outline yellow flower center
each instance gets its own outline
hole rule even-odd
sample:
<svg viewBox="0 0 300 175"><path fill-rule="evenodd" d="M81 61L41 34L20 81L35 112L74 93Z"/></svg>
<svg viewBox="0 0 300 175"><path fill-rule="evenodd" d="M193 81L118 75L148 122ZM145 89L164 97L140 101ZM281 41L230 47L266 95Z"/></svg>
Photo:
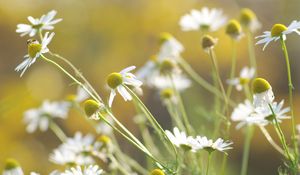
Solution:
<svg viewBox="0 0 300 175"><path fill-rule="evenodd" d="M162 170L158 169L155 169L151 171L149 175L165 175L165 174Z"/></svg>
<svg viewBox="0 0 300 175"><path fill-rule="evenodd" d="M159 43L161 45L173 37L170 33L165 32L160 34Z"/></svg>
<svg viewBox="0 0 300 175"><path fill-rule="evenodd" d="M162 61L160 65L160 72L164 74L167 74L172 72L172 71L175 67L175 63L173 62L169 59L166 59Z"/></svg>
<svg viewBox="0 0 300 175"><path fill-rule="evenodd" d="M12 159L7 159L6 162L4 169L7 170L11 170L16 168L20 166L18 162L16 160Z"/></svg>
<svg viewBox="0 0 300 175"><path fill-rule="evenodd" d="M255 14L251 9L245 8L241 10L240 19L240 20L242 24L247 26L248 25L254 20L256 19L256 15Z"/></svg>
<svg viewBox="0 0 300 175"><path fill-rule="evenodd" d="M287 30L287 27L285 25L281 24L277 24L273 25L273 26L271 30L271 36L274 37L278 37L282 35L282 31L283 32Z"/></svg>
<svg viewBox="0 0 300 175"><path fill-rule="evenodd" d="M236 20L230 20L228 24L227 23L226 32L228 35L236 36L241 34L242 33L242 29L240 23Z"/></svg>
<svg viewBox="0 0 300 175"><path fill-rule="evenodd" d="M84 109L87 116L91 116L96 113L99 109L100 105L95 101L90 99L91 100L86 100L84 103Z"/></svg>
<svg viewBox="0 0 300 175"><path fill-rule="evenodd" d="M29 43L27 44L28 48L28 53L30 57L31 58L35 58L38 52L39 53L41 51L42 47L41 43L40 45L36 40L30 40L26 43Z"/></svg>
<svg viewBox="0 0 300 175"><path fill-rule="evenodd" d="M202 48L204 49L208 49L212 47L216 44L216 39L212 38L210 35L206 35L202 37Z"/></svg>
<svg viewBox="0 0 300 175"><path fill-rule="evenodd" d="M123 83L123 78L121 74L119 73L113 72L115 73L110 73L112 74L108 75L107 79L107 83L110 88L114 89Z"/></svg>
<svg viewBox="0 0 300 175"><path fill-rule="evenodd" d="M239 80L241 85L245 85L245 84L249 83L250 79L246 78L240 78Z"/></svg>
<svg viewBox="0 0 300 175"><path fill-rule="evenodd" d="M160 94L161 98L166 99L170 99L174 94L173 90L170 88L165 88L167 89L163 89Z"/></svg>
<svg viewBox="0 0 300 175"><path fill-rule="evenodd" d="M111 140L108 136L104 135L103 135L102 136L101 135L98 139L96 139L104 144L108 144Z"/></svg>
<svg viewBox="0 0 300 175"><path fill-rule="evenodd" d="M265 92L271 88L271 86L268 81L262 78L258 78L254 79L252 86L253 92L255 94L256 94L260 93Z"/></svg>

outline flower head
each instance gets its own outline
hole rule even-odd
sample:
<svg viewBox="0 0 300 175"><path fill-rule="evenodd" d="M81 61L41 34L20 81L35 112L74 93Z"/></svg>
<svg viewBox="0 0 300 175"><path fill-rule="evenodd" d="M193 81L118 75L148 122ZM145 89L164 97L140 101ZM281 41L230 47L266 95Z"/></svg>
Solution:
<svg viewBox="0 0 300 175"><path fill-rule="evenodd" d="M207 137L203 136L204 137L198 136L194 139L193 144L193 148L194 150L198 150L203 149L209 152L210 153L216 150L220 151L221 152L225 152L225 151L233 148L229 145L231 145L234 143L229 141L224 141L223 139L219 138L214 142L212 139L208 139Z"/></svg>
<svg viewBox="0 0 300 175"><path fill-rule="evenodd" d="M25 60L15 68L15 71L20 72L18 71L22 71L20 76L22 76L24 74L28 67L30 67L36 60L38 58L43 54L49 52L48 45L51 41L54 35L54 33L51 33L49 36L49 32L46 32L46 33L42 40L42 43L40 43L36 40L31 39L27 41L28 51L28 55L27 53L24 57Z"/></svg>
<svg viewBox="0 0 300 175"><path fill-rule="evenodd" d="M257 115L261 115L266 121L268 123L273 123L275 116L277 120L279 122L284 119L289 119L290 117L285 114L290 111L290 109L289 107L283 108L284 102L284 100L283 99L280 103L274 102L269 105L261 106L255 109L255 113L256 111ZM273 112L271 111L273 110ZM274 112L274 114L272 113ZM272 110L271 109L272 107Z"/></svg>
<svg viewBox="0 0 300 175"><path fill-rule="evenodd" d="M3 174L1 175L22 175L24 174L22 169L17 161L13 159L7 159L5 164Z"/></svg>
<svg viewBox="0 0 300 175"><path fill-rule="evenodd" d="M241 39L241 38L243 35L242 28L239 22L238 21L233 19L234 20L230 20L227 25L226 28L226 34L227 34L235 40L237 40Z"/></svg>
<svg viewBox="0 0 300 175"><path fill-rule="evenodd" d="M47 100L45 101L44 101L41 107L27 110L24 114L24 121L27 125L26 130L30 133L34 132L38 127L41 131L45 131L48 129L49 125L53 118L60 118L64 119L68 117L67 116L69 110L70 104L66 102L51 102Z"/></svg>
<svg viewBox="0 0 300 175"><path fill-rule="evenodd" d="M89 118L93 119L98 120L99 118L97 113L103 111L101 110L105 110L104 105L102 104L100 104L94 100L90 99L84 102L84 109L85 113Z"/></svg>
<svg viewBox="0 0 300 175"><path fill-rule="evenodd" d="M243 8L240 13L240 20L241 24L247 28L252 32L254 32L261 28L261 25L257 18L255 13L250 9L246 8Z"/></svg>
<svg viewBox="0 0 300 175"><path fill-rule="evenodd" d="M256 107L263 106L267 106L273 102L274 98L274 94L272 90L272 88L268 81L262 78L255 78L252 85L253 95L253 99L255 108Z"/></svg>
<svg viewBox="0 0 300 175"><path fill-rule="evenodd" d="M60 174L63 175L101 175L104 171L101 169L100 169L98 165L91 165L87 166L82 169L80 166L72 167L64 172Z"/></svg>
<svg viewBox="0 0 300 175"><path fill-rule="evenodd" d="M160 169L155 169L151 171L149 175L165 175L165 173Z"/></svg>
<svg viewBox="0 0 300 175"><path fill-rule="evenodd" d="M119 72L115 72L108 75L107 80L107 85L110 87L111 91L109 99L109 106L111 107L113 100L116 94L116 91L118 91L125 101L130 100L132 100L132 96L130 94L123 85L127 85L135 87L140 87L142 84L142 82L138 80L134 74L133 74L129 72L135 69L135 66L131 66L129 67L128 67Z"/></svg>
<svg viewBox="0 0 300 175"><path fill-rule="evenodd" d="M263 49L264 50L270 42L279 40L282 37L283 40L286 40L286 35L294 32L300 35L300 30L299 32L300 26L300 21L293 20L291 24L287 27L285 25L281 24L276 24L272 27L271 31L265 31L263 35L258 36L255 38L260 40L255 44L264 44Z"/></svg>
<svg viewBox="0 0 300 175"><path fill-rule="evenodd" d="M186 133L184 132L180 132L178 128L176 126L173 130L173 133L167 130L165 132L170 141L176 146L176 147L181 148L185 150L191 150L192 148L192 146L190 144L190 139L192 139L192 137L187 137Z"/></svg>
<svg viewBox="0 0 300 175"><path fill-rule="evenodd" d="M200 11L198 10L193 10L188 14L187 14L182 17L181 18L179 23L183 31L191 31L195 30L210 31L216 31L226 23L227 19L223 14L223 10L214 8L212 9L208 9L207 7L203 7Z"/></svg>
<svg viewBox="0 0 300 175"><path fill-rule="evenodd" d="M247 85L251 80L254 77L255 73L255 69L253 68L244 67L240 72L240 76L239 77L227 80L227 83L235 86L238 91L241 91L245 85Z"/></svg>
<svg viewBox="0 0 300 175"><path fill-rule="evenodd" d="M207 50L214 48L215 44L216 45L218 41L218 39L214 38L209 35L204 35L202 38L202 47L205 51L209 51Z"/></svg>
<svg viewBox="0 0 300 175"><path fill-rule="evenodd" d="M159 40L160 42L160 48L159 53L157 57L157 58L161 60L162 59L169 58L173 59L177 59L184 50L184 48L183 46L175 37L168 33L162 33Z"/></svg>
<svg viewBox="0 0 300 175"><path fill-rule="evenodd" d="M61 19L54 19L55 16L57 12L54 10L53 10L44 15L43 14L41 18L34 18L30 16L29 15L28 19L31 24L18 24L17 27L16 31L18 34L19 32L21 36L24 36L28 34L31 37L35 36L38 32L38 31L47 30L53 30L54 28L54 26L53 25L63 20Z"/></svg>

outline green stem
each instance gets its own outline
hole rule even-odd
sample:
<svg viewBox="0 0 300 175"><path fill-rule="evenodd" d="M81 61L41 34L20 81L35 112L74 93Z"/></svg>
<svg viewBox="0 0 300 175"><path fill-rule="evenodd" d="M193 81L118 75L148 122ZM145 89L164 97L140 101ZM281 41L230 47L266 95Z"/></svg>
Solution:
<svg viewBox="0 0 300 175"><path fill-rule="evenodd" d="M237 44L235 40L232 40L233 46L232 53L231 68L230 75L229 79L233 79L235 75L236 65L237 49ZM229 84L227 91L227 96L230 100L230 98L232 91L233 85L231 84Z"/></svg>
<svg viewBox="0 0 300 175"><path fill-rule="evenodd" d="M287 158L285 154L284 150L282 150L282 148L276 144L266 129L262 126L259 127L269 143L270 143L272 147L285 157Z"/></svg>
<svg viewBox="0 0 300 175"><path fill-rule="evenodd" d="M209 174L209 170L211 158L211 153L208 153L207 163L206 174L207 175Z"/></svg>
<svg viewBox="0 0 300 175"><path fill-rule="evenodd" d="M53 121L51 121L50 126L50 128L55 134L62 142L66 141L67 137L61 128Z"/></svg>
<svg viewBox="0 0 300 175"><path fill-rule="evenodd" d="M292 136L292 140L294 148L294 154L296 166L298 163L298 157L299 153L298 148L298 141L296 137L296 127L294 114L293 101L293 87L291 75L291 70L290 66L288 53L287 48L282 36L280 36L281 45L284 53L287 69L288 82L289 96L289 104L291 111Z"/></svg>
<svg viewBox="0 0 300 175"><path fill-rule="evenodd" d="M173 103L168 101L166 104L167 110L169 113L171 117L173 125L178 126L179 129L182 130L186 130L185 126L184 126L179 117L179 115L177 111L177 108L173 107L175 105L171 104Z"/></svg>
<svg viewBox="0 0 300 175"><path fill-rule="evenodd" d="M247 33L248 44L248 48L249 56L250 66L253 68L255 68L255 78L257 75L257 65L256 61L255 52L253 41L253 36L250 30Z"/></svg>
<svg viewBox="0 0 300 175"><path fill-rule="evenodd" d="M250 149L251 141L253 136L254 130L253 126L249 125L250 126L247 126L246 136L245 139L243 151L243 157L242 162L241 175L247 175L248 164Z"/></svg>

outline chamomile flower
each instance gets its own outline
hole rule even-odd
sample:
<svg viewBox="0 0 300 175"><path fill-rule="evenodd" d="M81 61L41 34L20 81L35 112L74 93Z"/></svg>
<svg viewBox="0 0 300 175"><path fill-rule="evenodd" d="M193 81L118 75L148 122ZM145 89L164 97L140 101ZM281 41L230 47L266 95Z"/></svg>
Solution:
<svg viewBox="0 0 300 175"><path fill-rule="evenodd" d="M80 166L72 167L64 172L60 174L63 175L99 175L103 174L104 171L101 169L100 169L98 165L90 165L88 166L87 166L82 169Z"/></svg>
<svg viewBox="0 0 300 175"><path fill-rule="evenodd" d="M42 43L39 43L39 41L32 39L31 39L27 41L28 51L28 55L27 53L24 57L25 60L15 68L15 72L16 70L17 72L22 71L20 76L22 76L24 74L28 67L30 67L36 60L36 59L40 57L40 55L45 53L49 52L48 45L51 41L54 35L54 33L51 33L49 36L49 32L46 32L42 40Z"/></svg>
<svg viewBox="0 0 300 175"><path fill-rule="evenodd" d="M55 10L53 10L44 15L43 14L41 18L34 18L31 16L28 17L28 19L31 24L18 24L17 27L16 31L18 34L19 32L21 36L24 36L28 34L31 37L35 36L38 32L38 31L47 30L53 30L54 28L54 26L53 25L63 20L61 19L54 19L54 18L57 13Z"/></svg>
<svg viewBox="0 0 300 175"><path fill-rule="evenodd" d="M267 122L268 120L268 123L272 123L275 117L276 117L277 121L280 122L284 119L288 119L291 117L285 114L290 111L290 109L289 107L283 108L284 102L284 100L283 99L280 103L274 102L269 105L262 106L255 109L255 111L257 114L262 116L266 121ZM273 115L272 110L273 110L273 111L275 115ZM272 109L271 111L270 107L270 105Z"/></svg>
<svg viewBox="0 0 300 175"><path fill-rule="evenodd" d="M175 37L168 33L162 33L160 37L160 42L161 44L159 52L157 56L159 60L165 59L166 58L177 59L184 50L184 48L183 46Z"/></svg>
<svg viewBox="0 0 300 175"><path fill-rule="evenodd" d="M169 139L176 147L181 148L185 150L191 150L192 148L191 144L190 143L190 139L191 141L192 137L188 137L184 131L180 132L178 128L176 126L173 130L173 133L167 130L166 129L165 133Z"/></svg>
<svg viewBox="0 0 300 175"><path fill-rule="evenodd" d="M217 8L210 9L206 7L204 7L200 10L194 10L196 9L191 10L189 14L187 14L182 17L181 18L179 23L183 31L193 31L197 30L208 31L215 31L217 30L225 24L227 20L227 17L222 13L224 12L220 9L215 9Z"/></svg>
<svg viewBox="0 0 300 175"><path fill-rule="evenodd" d="M192 83L190 79L189 79L185 76L181 74L176 74L172 76L172 80L168 77L160 75L154 75L150 78L149 78L147 82L148 86L153 87L160 90L168 88L172 88L174 86L171 84L174 84L175 88L179 91L183 91L190 87Z"/></svg>
<svg viewBox="0 0 300 175"><path fill-rule="evenodd" d="M243 31L242 30L241 24L239 23L240 22L234 19L233 19L229 21L226 27L226 34L230 36L232 39L236 40L240 40L244 35Z"/></svg>
<svg viewBox="0 0 300 175"><path fill-rule="evenodd" d="M300 26L300 21L293 20L291 24L287 27L283 24L276 24L272 27L271 31L267 31L263 32L263 35L258 36L255 38L260 40L255 44L264 44L263 49L264 50L270 42L279 40L282 37L283 40L286 40L286 35L294 32L300 35L300 30L299 32Z"/></svg>
<svg viewBox="0 0 300 175"><path fill-rule="evenodd" d="M44 101L41 107L27 110L24 114L24 121L27 125L26 130L28 131L27 132L31 133L35 131L39 128L42 132L47 130L52 119L56 118L60 118L64 119L67 118L68 113L70 105L69 103L65 102L51 102L47 100L45 101Z"/></svg>
<svg viewBox="0 0 300 175"><path fill-rule="evenodd" d="M229 145L231 145L234 143L230 141L224 141L223 139L219 138L215 141L211 140L213 139L208 139L207 137L203 136L204 137L198 136L195 138L196 144L193 144L193 148L196 150L200 150L203 149L209 152L213 152L213 151L217 150L221 152L225 152L225 151L233 148Z"/></svg>
<svg viewBox="0 0 300 175"><path fill-rule="evenodd" d="M274 94L272 90L272 88L268 81L262 78L255 78L252 85L253 93L253 102L255 107L267 106L273 102L274 98Z"/></svg>
<svg viewBox="0 0 300 175"><path fill-rule="evenodd" d="M4 167L4 171L3 171L2 175L22 175L24 174L22 169L17 161L13 159L7 159Z"/></svg>
<svg viewBox="0 0 300 175"><path fill-rule="evenodd" d="M239 77L228 80L227 79L227 83L235 86L238 91L241 91L245 85L247 85L254 76L255 74L255 69L253 68L244 67L240 72L240 76Z"/></svg>
<svg viewBox="0 0 300 175"><path fill-rule="evenodd" d="M247 8L243 8L240 12L240 21L243 26L247 28L252 32L255 32L261 28L261 24L258 20L256 15L252 10Z"/></svg>
<svg viewBox="0 0 300 175"><path fill-rule="evenodd" d="M126 89L124 86L127 85L139 88L143 83L139 80L138 80L134 74L133 74L129 72L133 70L137 67L133 66L129 66L131 67L128 67L119 72L115 72L108 75L107 80L107 85L110 87L111 91L109 99L109 107L113 106L112 105L113 100L116 95L116 90L122 96L125 101L130 100L132 100L132 96L130 94Z"/></svg>

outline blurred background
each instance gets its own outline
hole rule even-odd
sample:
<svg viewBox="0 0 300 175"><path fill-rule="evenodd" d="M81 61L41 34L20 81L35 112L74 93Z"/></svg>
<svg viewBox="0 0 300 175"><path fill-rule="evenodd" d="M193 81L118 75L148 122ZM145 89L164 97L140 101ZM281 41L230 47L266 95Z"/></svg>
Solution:
<svg viewBox="0 0 300 175"><path fill-rule="evenodd" d="M11 156L19 161L26 173L33 170L45 174L58 167L48 161L48 156L52 149L57 147L60 142L51 131L28 134L23 123L23 112L30 108L39 106L44 99L56 100L63 99L71 93L75 93L76 89L67 78L54 67L39 60L32 66L28 70L22 78L13 69L22 61L23 55L27 53L26 43L27 37L21 37L15 32L17 23L27 23L27 16L39 17L53 9L58 11L57 18L63 18L63 21L55 25L55 36L49 47L49 49L67 58L83 72L103 98L107 99L109 93L104 87L106 75L114 71L118 71L130 65L142 66L149 57L157 52L159 47L157 37L162 32L170 32L186 47L183 56L193 67L197 72L210 81L210 60L200 47L201 34L196 32L182 32L178 24L180 17L192 9L199 9L204 6L222 8L229 18L238 18L240 9L246 7L254 11L263 25L262 29L256 35L270 29L274 23L282 23L287 25L293 20L300 20L300 0L136 0L51 0L0 0L0 163L0 170L2 170L5 159ZM268 79L272 85L277 100L286 99L288 90L284 58L278 42L270 44L263 53L262 46L256 46L256 51L259 76ZM258 129L253 139L249 164L249 175L258 174L271 175L276 174L277 168L281 163L281 157L267 142ZM210 105L206 99L210 99L211 94L196 85L184 93L184 100L187 105L190 118L201 128L206 127L204 122L208 116L203 116L201 111L210 109ZM299 50L300 38L296 34L288 35L287 46L290 54L293 79L295 88L295 116L299 115L300 68ZM216 48L219 64L224 81L229 73L231 53L231 41L223 29L211 35L219 38L219 42ZM242 155L243 131L234 129L235 124L233 124L231 138L234 143L234 150L229 152L229 161L232 174L238 174ZM171 129L166 111L159 101L159 96L150 91L146 91L143 99L165 128ZM86 133L94 133L74 109L66 121L57 121L69 137L78 129ZM137 130L132 120L134 109L130 103L125 103L121 98L117 96L113 109L119 118L133 131ZM243 37L238 46L238 65L237 74L243 66L248 65L247 39ZM124 141L124 151L131 153L138 152ZM290 121L284 121L283 126L288 138L290 131ZM141 154L134 154L137 160ZM188 104L197 104L197 107Z"/></svg>

